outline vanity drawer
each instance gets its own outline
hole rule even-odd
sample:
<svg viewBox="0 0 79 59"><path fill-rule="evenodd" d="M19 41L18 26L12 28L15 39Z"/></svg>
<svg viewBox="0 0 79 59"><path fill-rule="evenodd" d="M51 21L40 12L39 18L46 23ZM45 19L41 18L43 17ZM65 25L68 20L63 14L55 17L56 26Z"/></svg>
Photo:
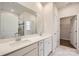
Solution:
<svg viewBox="0 0 79 59"><path fill-rule="evenodd" d="M36 43L33 44L29 46L16 51L10 54L7 55L10 56L22 56L27 53L28 53L32 50L36 48L38 48L38 44Z"/></svg>
<svg viewBox="0 0 79 59"><path fill-rule="evenodd" d="M38 56L38 48L36 48L34 49L28 53L23 56Z"/></svg>

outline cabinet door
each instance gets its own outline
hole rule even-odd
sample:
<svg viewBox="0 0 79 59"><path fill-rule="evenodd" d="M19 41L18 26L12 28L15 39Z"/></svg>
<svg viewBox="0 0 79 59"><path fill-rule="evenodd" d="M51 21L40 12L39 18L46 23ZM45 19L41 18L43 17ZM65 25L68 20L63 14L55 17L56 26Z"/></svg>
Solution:
<svg viewBox="0 0 79 59"><path fill-rule="evenodd" d="M38 48L38 44L36 43L34 44L33 44L29 46L22 49L16 51L10 54L7 55L9 56L22 56L32 50L36 48Z"/></svg>
<svg viewBox="0 0 79 59"><path fill-rule="evenodd" d="M44 55L43 51L44 52L43 46L44 48L43 40L38 43L39 45L39 56L43 56Z"/></svg>
<svg viewBox="0 0 79 59"><path fill-rule="evenodd" d="M24 55L25 56L38 56L38 48L35 49Z"/></svg>
<svg viewBox="0 0 79 59"><path fill-rule="evenodd" d="M53 52L54 52L57 46L58 41L57 43L58 39L57 41L57 33L54 33L53 38L53 45L52 43L53 48Z"/></svg>
<svg viewBox="0 0 79 59"><path fill-rule="evenodd" d="M52 50L52 42L51 38L48 38L44 40L44 54L45 56L49 55L49 54Z"/></svg>

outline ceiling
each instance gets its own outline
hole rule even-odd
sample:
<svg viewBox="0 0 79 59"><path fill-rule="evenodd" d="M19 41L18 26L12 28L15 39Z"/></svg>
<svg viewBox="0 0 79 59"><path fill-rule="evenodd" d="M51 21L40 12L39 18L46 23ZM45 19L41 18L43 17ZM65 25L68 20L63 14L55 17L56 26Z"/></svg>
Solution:
<svg viewBox="0 0 79 59"><path fill-rule="evenodd" d="M79 3L79 2L54 2L58 8L62 8L66 7L70 5Z"/></svg>
<svg viewBox="0 0 79 59"><path fill-rule="evenodd" d="M79 4L79 2L54 2L54 4L56 4L57 8L60 8L58 9L66 7L73 4ZM41 3L44 7L48 2L41 2Z"/></svg>
<svg viewBox="0 0 79 59"><path fill-rule="evenodd" d="M22 5L15 2L0 2L0 9L1 13L3 11L8 11L18 15L23 14L21 13L26 12L33 15L36 15L36 12L35 12L30 9L23 6Z"/></svg>

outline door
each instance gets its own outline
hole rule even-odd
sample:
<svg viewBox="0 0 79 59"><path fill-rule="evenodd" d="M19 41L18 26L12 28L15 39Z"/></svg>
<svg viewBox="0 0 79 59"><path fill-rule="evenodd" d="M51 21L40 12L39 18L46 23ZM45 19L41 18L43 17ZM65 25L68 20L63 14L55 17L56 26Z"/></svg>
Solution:
<svg viewBox="0 0 79 59"><path fill-rule="evenodd" d="M77 14L77 50L79 47L79 14Z"/></svg>
<svg viewBox="0 0 79 59"><path fill-rule="evenodd" d="M70 41L72 45L76 48L77 48L77 18L78 17L74 16L71 21L71 40Z"/></svg>

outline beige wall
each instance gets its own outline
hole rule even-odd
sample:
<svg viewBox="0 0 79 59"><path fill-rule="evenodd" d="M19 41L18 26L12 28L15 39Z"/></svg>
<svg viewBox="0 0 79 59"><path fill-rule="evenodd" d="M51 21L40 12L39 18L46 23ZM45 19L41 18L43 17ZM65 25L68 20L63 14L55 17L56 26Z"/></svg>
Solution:
<svg viewBox="0 0 79 59"><path fill-rule="evenodd" d="M53 50L57 49L55 48L58 47L60 44L60 22L58 12L58 10L55 4L53 4ZM54 52L55 51L53 51L53 52Z"/></svg>
<svg viewBox="0 0 79 59"><path fill-rule="evenodd" d="M55 4L53 7L53 20L54 18L53 24L54 28L52 29L54 29L54 33L57 33L58 39L60 39L60 24L59 13L58 9Z"/></svg>
<svg viewBox="0 0 79 59"><path fill-rule="evenodd" d="M59 10L59 14L60 18L64 17L71 16L79 14L79 4L73 4L72 6L72 4L68 6Z"/></svg>
<svg viewBox="0 0 79 59"><path fill-rule="evenodd" d="M44 10L44 16L43 14L44 18L44 33L48 33L52 34L53 32L53 3L49 3L46 5L45 6L43 10Z"/></svg>

